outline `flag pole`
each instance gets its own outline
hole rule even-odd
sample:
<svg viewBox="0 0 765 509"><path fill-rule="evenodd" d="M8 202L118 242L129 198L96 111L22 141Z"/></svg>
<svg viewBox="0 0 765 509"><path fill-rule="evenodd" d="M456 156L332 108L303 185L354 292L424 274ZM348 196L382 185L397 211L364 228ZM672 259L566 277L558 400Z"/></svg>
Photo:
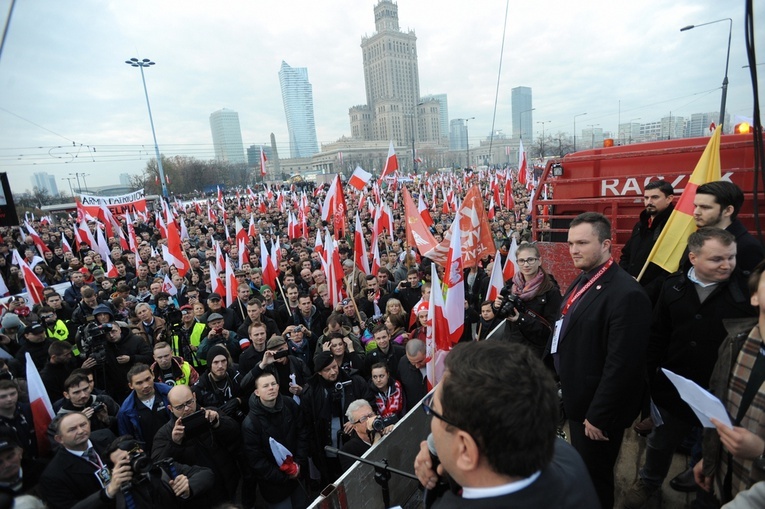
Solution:
<svg viewBox="0 0 765 509"><path fill-rule="evenodd" d="M277 276L275 280L280 292L285 303L285 306L287 309L289 316L292 317L292 313L289 304L288 300L287 300L285 295L280 281Z"/></svg>
<svg viewBox="0 0 765 509"><path fill-rule="evenodd" d="M362 321L358 307L355 301L355 298L351 291L349 297L356 313L357 317L359 321L360 335L364 332L361 329ZM357 266L354 262L353 281L355 284L356 276Z"/></svg>

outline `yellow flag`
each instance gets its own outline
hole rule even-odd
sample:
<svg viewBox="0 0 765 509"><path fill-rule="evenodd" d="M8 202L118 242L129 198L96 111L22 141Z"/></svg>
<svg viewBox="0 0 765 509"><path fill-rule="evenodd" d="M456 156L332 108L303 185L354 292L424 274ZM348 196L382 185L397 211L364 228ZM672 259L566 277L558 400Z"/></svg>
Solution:
<svg viewBox="0 0 765 509"><path fill-rule="evenodd" d="M718 126L710 139L685 188L659 237L654 245L640 274L637 279L639 280L650 263L654 263L670 273L678 269L682 256L686 248L688 236L697 229L693 218L695 197L697 188L704 183L721 180L720 149L721 126Z"/></svg>

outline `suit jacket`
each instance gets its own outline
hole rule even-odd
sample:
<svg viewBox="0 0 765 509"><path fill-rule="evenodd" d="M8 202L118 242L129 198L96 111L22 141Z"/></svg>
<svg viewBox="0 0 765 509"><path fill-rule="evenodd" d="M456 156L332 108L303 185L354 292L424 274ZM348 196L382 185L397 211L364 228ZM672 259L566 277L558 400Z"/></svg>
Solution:
<svg viewBox="0 0 765 509"><path fill-rule="evenodd" d="M83 508L100 507L107 507L108 503L102 487L95 475L97 468L88 461L61 448L56 454L41 475L39 485L43 488L39 491L45 501L51 509L69 509L76 505Z"/></svg>
<svg viewBox="0 0 765 509"><path fill-rule="evenodd" d="M561 439L557 439L553 458L550 464L542 470L540 476L533 483L519 491L501 496L479 499L464 499L449 491L434 503L434 509L503 509L507 508L520 509L535 509L545 507L559 509L595 509L600 507L600 503L596 495L585 466L581 458L571 445Z"/></svg>
<svg viewBox="0 0 765 509"><path fill-rule="evenodd" d="M586 419L594 426L603 430L623 429L631 425L640 407L643 393L646 359L651 312L650 300L640 284L615 263L578 299L572 308L558 343L559 369L565 412L570 419L582 422ZM578 284L577 278L563 297L564 304Z"/></svg>

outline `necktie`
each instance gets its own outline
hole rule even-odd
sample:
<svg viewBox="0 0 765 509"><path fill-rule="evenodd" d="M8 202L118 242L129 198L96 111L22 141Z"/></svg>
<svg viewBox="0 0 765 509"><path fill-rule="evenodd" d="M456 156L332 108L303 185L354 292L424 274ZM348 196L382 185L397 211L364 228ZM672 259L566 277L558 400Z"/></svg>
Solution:
<svg viewBox="0 0 765 509"><path fill-rule="evenodd" d="M97 453L93 447L89 447L85 454L86 459L92 463L96 464L97 465L101 463L99 457Z"/></svg>

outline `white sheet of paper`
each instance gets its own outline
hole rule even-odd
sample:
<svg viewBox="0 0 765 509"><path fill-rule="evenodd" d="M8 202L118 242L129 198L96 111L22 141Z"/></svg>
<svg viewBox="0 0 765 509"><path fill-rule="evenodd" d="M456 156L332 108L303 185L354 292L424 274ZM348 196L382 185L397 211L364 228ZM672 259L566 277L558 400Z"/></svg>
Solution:
<svg viewBox="0 0 765 509"><path fill-rule="evenodd" d="M716 397L694 382L676 374L666 369L662 368L664 373L677 389L681 397L692 409L701 423L706 428L715 428L710 419L714 418L730 428L734 427L724 406L720 400Z"/></svg>

